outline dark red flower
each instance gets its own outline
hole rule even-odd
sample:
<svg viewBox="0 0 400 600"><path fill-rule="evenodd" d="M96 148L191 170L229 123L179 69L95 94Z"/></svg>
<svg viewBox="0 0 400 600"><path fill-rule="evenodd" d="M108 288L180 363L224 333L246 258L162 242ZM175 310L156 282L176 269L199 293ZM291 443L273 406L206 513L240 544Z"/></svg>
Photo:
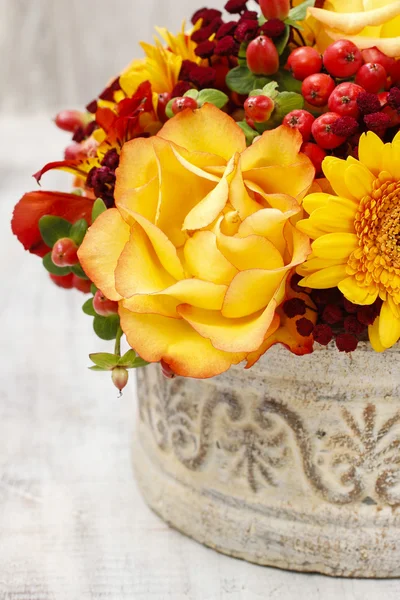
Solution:
<svg viewBox="0 0 400 600"><path fill-rule="evenodd" d="M379 112L381 107L378 95L366 92L363 92L358 95L356 100L358 108L363 115Z"/></svg>
<svg viewBox="0 0 400 600"><path fill-rule="evenodd" d="M291 299L284 302L283 307L282 306L284 312L287 317L292 318L298 316L302 316L306 314L306 305L304 301L300 298L295 297Z"/></svg>
<svg viewBox="0 0 400 600"><path fill-rule="evenodd" d="M346 332L357 336L362 334L365 330L366 326L360 322L356 316L354 315L350 315L344 319L344 327Z"/></svg>
<svg viewBox="0 0 400 600"><path fill-rule="evenodd" d="M375 112L377 113L368 114L364 116L364 122L368 129L376 132L380 132L390 127L391 121L390 117L386 114L382 112Z"/></svg>
<svg viewBox="0 0 400 600"><path fill-rule="evenodd" d="M296 327L298 332L301 336L306 337L310 336L313 332L314 328L314 324L308 319L303 317L297 321L296 322Z"/></svg>
<svg viewBox="0 0 400 600"><path fill-rule="evenodd" d="M114 171L116 170L119 164L120 157L116 149L112 148L105 154L101 162L101 165L106 167Z"/></svg>
<svg viewBox="0 0 400 600"><path fill-rule="evenodd" d="M361 307L351 302L345 298L343 303L345 311L350 314L355 314L358 310Z"/></svg>
<svg viewBox="0 0 400 600"><path fill-rule="evenodd" d="M355 336L348 333L343 333L336 336L336 344L339 351L348 353L356 350L359 342Z"/></svg>
<svg viewBox="0 0 400 600"><path fill-rule="evenodd" d="M371 305L367 306L363 306L358 309L357 314L357 318L359 322L366 326L372 325L377 317L378 313L377 309L375 305Z"/></svg>
<svg viewBox="0 0 400 600"><path fill-rule="evenodd" d="M86 110L90 113L95 114L97 110L98 105L97 100L93 100L93 101L89 103L86 107Z"/></svg>
<svg viewBox="0 0 400 600"><path fill-rule="evenodd" d="M239 45L232 36L226 36L217 42L214 53L220 56L237 56L239 49Z"/></svg>
<svg viewBox="0 0 400 600"><path fill-rule="evenodd" d="M359 125L356 119L352 117L348 116L343 116L338 119L332 123L331 127L332 133L340 137L345 137L347 138L355 134L359 129Z"/></svg>
<svg viewBox="0 0 400 600"><path fill-rule="evenodd" d="M388 94L387 101L390 107L397 110L400 110L400 89L397 87L392 87Z"/></svg>
<svg viewBox="0 0 400 600"><path fill-rule="evenodd" d="M194 26L200 18L203 20L202 26L207 25L217 18L221 18L222 12L216 9L203 8L196 11L192 17L191 21Z"/></svg>
<svg viewBox="0 0 400 600"><path fill-rule="evenodd" d="M216 39L220 39L226 36L233 36L235 31L238 24L236 21L232 21L222 24L216 33Z"/></svg>
<svg viewBox="0 0 400 600"><path fill-rule="evenodd" d="M205 59L210 58L213 56L215 47L215 42L207 40L199 44L195 49L195 54L200 57Z"/></svg>
<svg viewBox="0 0 400 600"><path fill-rule="evenodd" d="M257 36L259 27L258 26L258 22L253 20L245 20L240 22L237 27L235 33L235 39L240 42L249 41L253 40Z"/></svg>
<svg viewBox="0 0 400 600"><path fill-rule="evenodd" d="M226 11L232 14L240 13L246 10L247 0L228 0L224 7Z"/></svg>
<svg viewBox="0 0 400 600"><path fill-rule="evenodd" d="M241 14L240 21L245 20L256 20L258 23L258 13L255 11L246 10Z"/></svg>
<svg viewBox="0 0 400 600"><path fill-rule="evenodd" d="M313 333L314 340L318 343L325 346L331 342L333 338L333 334L332 330L330 326L325 324L320 324L315 327Z"/></svg>
<svg viewBox="0 0 400 600"><path fill-rule="evenodd" d="M295 273L291 278L290 283L290 285L291 289L298 293L304 293L305 289L297 284L301 281L302 278L303 277Z"/></svg>
<svg viewBox="0 0 400 600"><path fill-rule="evenodd" d="M285 24L281 20L277 19L270 19L260 27L259 33L267 36L271 38L276 38L281 36L285 30Z"/></svg>
<svg viewBox="0 0 400 600"><path fill-rule="evenodd" d="M171 94L171 98L182 97L189 89L193 89L190 83L186 81L178 81L178 82L173 89Z"/></svg>

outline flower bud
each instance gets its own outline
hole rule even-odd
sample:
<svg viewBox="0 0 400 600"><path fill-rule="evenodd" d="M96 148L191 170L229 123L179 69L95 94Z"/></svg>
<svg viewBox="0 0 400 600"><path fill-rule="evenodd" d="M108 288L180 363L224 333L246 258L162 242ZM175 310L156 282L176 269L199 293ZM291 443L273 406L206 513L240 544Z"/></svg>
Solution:
<svg viewBox="0 0 400 600"><path fill-rule="evenodd" d="M162 373L167 379L173 379L175 376L175 374L167 363L163 360L160 361Z"/></svg>
<svg viewBox="0 0 400 600"><path fill-rule="evenodd" d="M77 254L78 247L72 239L68 238L61 238L54 244L51 255L52 261L55 265L60 267L73 266L79 262Z"/></svg>
<svg viewBox="0 0 400 600"><path fill-rule="evenodd" d="M128 370L122 367L115 367L112 371L112 379L113 383L117 389L121 392L126 386L128 382L129 376Z"/></svg>
<svg viewBox="0 0 400 600"><path fill-rule="evenodd" d="M96 313L101 316L106 317L113 315L118 313L118 302L107 299L99 289L95 294L93 300L93 307Z"/></svg>
<svg viewBox="0 0 400 600"><path fill-rule="evenodd" d="M273 19L278 19L283 20L287 18L290 10L290 0L259 0L260 7L264 17L268 20Z"/></svg>
<svg viewBox="0 0 400 600"><path fill-rule="evenodd" d="M77 110L62 110L56 115L55 120L56 125L61 129L69 132L73 133L80 127L84 126L86 123L85 118L85 114Z"/></svg>

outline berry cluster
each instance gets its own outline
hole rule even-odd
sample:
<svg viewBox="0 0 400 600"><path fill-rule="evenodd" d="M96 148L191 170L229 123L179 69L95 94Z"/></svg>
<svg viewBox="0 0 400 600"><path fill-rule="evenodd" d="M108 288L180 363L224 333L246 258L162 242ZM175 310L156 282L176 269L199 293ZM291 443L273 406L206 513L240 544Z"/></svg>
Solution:
<svg viewBox="0 0 400 600"><path fill-rule="evenodd" d="M292 51L287 62L287 66L297 80L302 81L302 93L308 110L294 111L285 117L284 124L297 129L302 133L304 144L303 150L313 162L318 175L322 161L327 151L332 151L339 156L357 155L358 141L363 132L371 130L381 137L391 139L395 130L400 123L400 90L397 86L400 82L400 62L386 56L376 48L370 48L361 52L350 40L340 40L330 45L321 57L315 48L301 47ZM318 116L318 110L328 111ZM310 143L311 135L315 143Z"/></svg>
<svg viewBox="0 0 400 600"><path fill-rule="evenodd" d="M334 339L339 352L353 352L357 347L360 341L367 339L367 327L373 324L381 309L382 301L378 299L373 305L365 306L356 305L347 300L337 288L318 290L308 290L299 286L300 275L293 275L291 285L294 291L308 294L311 300L310 304L315 305L317 312L317 320L315 325L308 319L304 317L308 306L305 301L299 298L293 298L284 303L283 310L288 318L303 317L296 321L297 332L302 336L313 336L314 341L322 345L327 345Z"/></svg>

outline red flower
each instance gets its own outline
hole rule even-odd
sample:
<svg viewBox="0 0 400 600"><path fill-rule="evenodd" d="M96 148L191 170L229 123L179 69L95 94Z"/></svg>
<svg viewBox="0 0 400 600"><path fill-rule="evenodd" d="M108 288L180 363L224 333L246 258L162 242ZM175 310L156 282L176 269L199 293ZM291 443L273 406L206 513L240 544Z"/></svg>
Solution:
<svg viewBox="0 0 400 600"><path fill-rule="evenodd" d="M93 205L93 200L84 196L58 192L35 191L25 194L15 207L11 224L13 233L17 236L18 240L22 243L25 249L32 253L42 257L49 252L49 248L43 241L40 233L38 224L41 217L45 215L53 215L64 218L72 223L80 219L85 219L90 225L91 219L91 213Z"/></svg>

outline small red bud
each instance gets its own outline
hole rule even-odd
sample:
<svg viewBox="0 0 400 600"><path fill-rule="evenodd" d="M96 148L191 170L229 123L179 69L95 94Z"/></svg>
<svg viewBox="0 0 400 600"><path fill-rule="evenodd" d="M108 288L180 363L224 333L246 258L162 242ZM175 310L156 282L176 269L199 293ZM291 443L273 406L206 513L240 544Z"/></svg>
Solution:
<svg viewBox="0 0 400 600"><path fill-rule="evenodd" d="M60 267L73 266L79 262L77 254L78 247L72 239L67 238L60 239L54 244L51 255L52 261L55 265Z"/></svg>
<svg viewBox="0 0 400 600"><path fill-rule="evenodd" d="M96 313L101 316L106 317L113 315L118 313L118 302L112 301L106 298L99 289L94 296L93 301L93 307Z"/></svg>
<svg viewBox="0 0 400 600"><path fill-rule="evenodd" d="M50 275L51 280L59 287L66 289L70 289L74 287L73 280L74 275L71 272L70 274L63 276L58 276L51 274Z"/></svg>
<svg viewBox="0 0 400 600"><path fill-rule="evenodd" d="M73 275L72 280L72 284L74 288L86 294L90 292L91 290L91 281L86 279L84 279L75 275Z"/></svg>
<svg viewBox="0 0 400 600"><path fill-rule="evenodd" d="M62 110L56 115L55 120L56 125L61 129L69 132L73 133L80 127L86 125L85 114L79 111L75 110Z"/></svg>
<svg viewBox="0 0 400 600"><path fill-rule="evenodd" d="M112 381L116 388L121 392L126 386L128 382L129 376L128 370L122 367L115 367L112 371Z"/></svg>
<svg viewBox="0 0 400 600"><path fill-rule="evenodd" d="M247 63L251 72L255 74L267 75L271 75L277 72L279 68L279 56L276 48L271 39L265 36L259 36L248 44L246 55Z"/></svg>
<svg viewBox="0 0 400 600"><path fill-rule="evenodd" d="M290 0L259 0L259 4L264 17L268 20L273 19L278 19L283 20L287 18L290 10Z"/></svg>
<svg viewBox="0 0 400 600"><path fill-rule="evenodd" d="M161 367L162 373L167 379L173 379L176 375L172 370L168 364L163 360L162 359L160 363Z"/></svg>
<svg viewBox="0 0 400 600"><path fill-rule="evenodd" d="M196 100L188 96L181 97L175 98L172 104L172 111L175 115L182 111L186 109L190 109L194 110L198 108L198 104L197 104Z"/></svg>

